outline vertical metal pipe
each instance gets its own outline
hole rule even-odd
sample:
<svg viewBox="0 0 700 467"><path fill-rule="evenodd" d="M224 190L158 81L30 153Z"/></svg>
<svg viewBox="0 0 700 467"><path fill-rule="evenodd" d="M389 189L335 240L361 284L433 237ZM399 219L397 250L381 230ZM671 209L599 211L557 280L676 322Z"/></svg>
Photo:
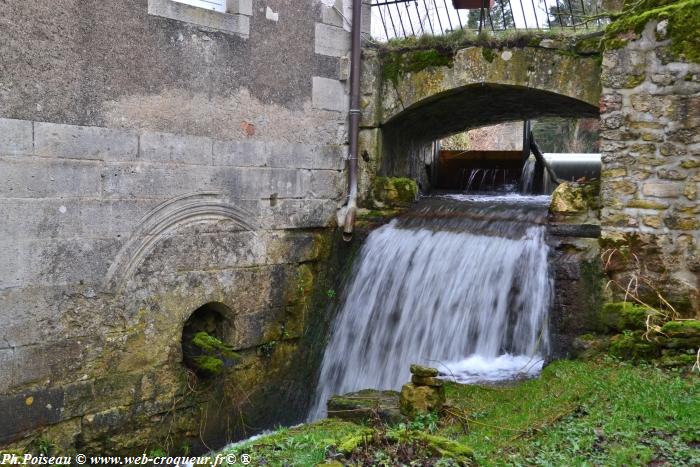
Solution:
<svg viewBox="0 0 700 467"><path fill-rule="evenodd" d="M381 6L377 6L377 11L378 9L380 17L384 29L387 41L389 40L389 36L388 31L384 17L382 13Z"/></svg>
<svg viewBox="0 0 700 467"><path fill-rule="evenodd" d="M393 17L393 15L389 6L386 6L387 12L389 16L394 34L394 38L398 37L398 32L397 32Z"/></svg>
<svg viewBox="0 0 700 467"><path fill-rule="evenodd" d="M499 3L502 13L503 29L506 30L507 28L507 23L505 11L504 6L502 1L499 1Z"/></svg>
<svg viewBox="0 0 700 467"><path fill-rule="evenodd" d="M352 11L351 52L350 95L350 108L349 112L350 132L350 142L348 162L348 197L347 210L343 227L343 237L344 241L350 241L353 235L356 211L357 191L357 182L359 143L359 126L361 113L360 104L361 45L361 14L362 0L354 0Z"/></svg>
<svg viewBox="0 0 700 467"><path fill-rule="evenodd" d="M433 0L433 2L437 16L438 22L440 29L440 34L443 34L445 31L442 25L437 5L436 0ZM426 13L429 19L429 13L427 7L426 8ZM432 25L431 28L432 30Z"/></svg>
<svg viewBox="0 0 700 467"><path fill-rule="evenodd" d="M495 30L491 15L490 14L490 8L487 8L486 10L487 16L493 33Z"/></svg>
<svg viewBox="0 0 700 467"><path fill-rule="evenodd" d="M582 6L581 14L580 18L584 21L584 25L586 29L589 29L588 25L588 21L583 19L586 15L585 6L583 0L581 0L581 8Z"/></svg>
<svg viewBox="0 0 700 467"><path fill-rule="evenodd" d="M445 6L445 10L447 14L448 22L449 22L450 30L453 30L453 28L450 15L449 13L449 9L446 3L446 0L443 0L444 6ZM435 8L439 18L439 12L437 11L437 7Z"/></svg>
<svg viewBox="0 0 700 467"><path fill-rule="evenodd" d="M572 3L571 5L572 0L566 0L564 1L568 4L570 15L571 20L571 24L572 26L574 31L576 30L574 12L573 14Z"/></svg>
<svg viewBox="0 0 700 467"><path fill-rule="evenodd" d="M513 23L513 27L515 30L516 26L516 23L513 11L512 4L510 0L508 0L508 2L510 10L511 16Z"/></svg>
<svg viewBox="0 0 700 467"><path fill-rule="evenodd" d="M402 31L403 31L403 38L408 37L402 18L401 12L399 8L398 4L395 4L398 16Z"/></svg>
<svg viewBox="0 0 700 467"><path fill-rule="evenodd" d="M548 27L550 30L551 28L551 23L550 19L549 8L547 4L546 0L543 0L544 5L545 7L545 11Z"/></svg>
<svg viewBox="0 0 700 467"><path fill-rule="evenodd" d="M430 13L428 10L428 4L423 0L423 8L425 8L425 18L428 22L428 26L430 26L430 34L435 35L435 29L433 29L433 23L430 19ZM421 22L421 29L423 26L423 22ZM418 10L418 5L416 5L416 10ZM425 32L425 28L423 28L423 32ZM417 17L420 18L420 15Z"/></svg>
<svg viewBox="0 0 700 467"><path fill-rule="evenodd" d="M404 3L408 18L408 20L411 30L413 36L417 36L416 35L413 25L409 8L408 3Z"/></svg>
<svg viewBox="0 0 700 467"><path fill-rule="evenodd" d="M538 16L537 18L536 8L534 2L534 0L531 0L531 1L533 8L533 12L535 17L536 27L538 29L540 29L539 25Z"/></svg>
<svg viewBox="0 0 700 467"><path fill-rule="evenodd" d="M523 5L522 0L519 0L520 6L521 6L521 10L523 17L524 21L525 29L528 29L527 23L524 6Z"/></svg>
<svg viewBox="0 0 700 467"><path fill-rule="evenodd" d="M560 27L564 28L563 21L561 11L559 5L559 0L555 0L556 6L557 15L560 23Z"/></svg>

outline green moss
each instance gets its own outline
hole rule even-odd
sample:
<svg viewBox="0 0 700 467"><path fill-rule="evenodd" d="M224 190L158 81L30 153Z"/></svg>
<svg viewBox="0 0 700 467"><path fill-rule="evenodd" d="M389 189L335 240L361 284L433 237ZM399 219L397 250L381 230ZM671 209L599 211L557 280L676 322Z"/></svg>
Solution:
<svg viewBox="0 0 700 467"><path fill-rule="evenodd" d="M359 432L351 435L340 440L337 445L338 451L344 453L348 454L360 446L369 442L376 430L370 429L364 429Z"/></svg>
<svg viewBox="0 0 700 467"><path fill-rule="evenodd" d="M661 210L665 209L668 207L666 204L654 201L637 199L635 199L628 202L626 206L632 208L646 209Z"/></svg>
<svg viewBox="0 0 700 467"><path fill-rule="evenodd" d="M192 340L192 344L199 348L203 352L214 354L220 354L225 357L233 359L238 357L231 346L224 343L219 339L203 331L200 331L195 334Z"/></svg>
<svg viewBox="0 0 700 467"><path fill-rule="evenodd" d="M646 74L641 74L639 75L629 75L626 79L622 86L624 87L622 88L633 88L639 85L644 82L646 78Z"/></svg>
<svg viewBox="0 0 700 467"><path fill-rule="evenodd" d="M635 2L626 2L625 9L607 28L604 42L604 47L609 50L621 47L626 44L629 33L640 34L648 22L654 20L660 21L665 19L669 20L668 35L672 42L670 49L674 57L697 63L700 63L700 0L686 0L682 1L664 0L644 0Z"/></svg>
<svg viewBox="0 0 700 467"><path fill-rule="evenodd" d="M420 37L411 37L400 39L393 39L379 47L383 65L383 78L397 84L400 76L405 73L421 71L429 67L444 66L452 67L455 53L460 49L473 46L482 47L483 58L490 62L495 59L498 50L505 48L538 47L543 39L552 38L566 45L557 51L564 54L581 55L590 55L596 51L597 47L591 49L591 44L600 39L585 37L580 44L575 31L564 31L558 30L536 31L512 30L492 33L487 32L477 35L470 31L459 29L453 33L436 36L425 35ZM588 35L591 30L584 30ZM577 33L583 33L583 28Z"/></svg>
<svg viewBox="0 0 700 467"><path fill-rule="evenodd" d="M691 337L700 336L700 320L685 320L681 321L670 321L664 324L661 330L661 332L669 336L674 336Z"/></svg>
<svg viewBox="0 0 700 467"><path fill-rule="evenodd" d="M444 437L425 433L418 431L394 430L389 433L389 438L410 444L417 440L424 442L431 451L445 459L450 459L466 465L472 464L474 459L474 451L469 447Z"/></svg>
<svg viewBox="0 0 700 467"><path fill-rule="evenodd" d="M404 207L409 205L415 201L418 194L418 187L416 181L409 178L395 177L376 177L373 183L372 194L375 204L384 207Z"/></svg>
<svg viewBox="0 0 700 467"><path fill-rule="evenodd" d="M384 56L383 67L383 78L397 84L400 76L408 73L421 71L430 67L453 66L454 57L452 51L442 51L431 49L429 50L399 51L389 53Z"/></svg>
<svg viewBox="0 0 700 467"><path fill-rule="evenodd" d="M653 342L646 341L643 337L642 331L635 331L637 332L621 334L613 337L610 342L610 353L614 356L629 360L650 360L661 355L661 349L659 345Z"/></svg>
<svg viewBox="0 0 700 467"><path fill-rule="evenodd" d="M485 47L481 49L483 58L490 63L495 59L497 55L494 51L493 49Z"/></svg>
<svg viewBox="0 0 700 467"><path fill-rule="evenodd" d="M212 376L220 374L223 370L224 364L223 360L209 355L201 355L192 358L198 370L207 375Z"/></svg>
<svg viewBox="0 0 700 467"><path fill-rule="evenodd" d="M647 317L651 312L651 310L629 302L615 302L604 304L598 316L598 330L604 332L616 331L619 332L626 330L645 330Z"/></svg>
<svg viewBox="0 0 700 467"><path fill-rule="evenodd" d="M654 363L655 365L663 368L686 367L692 367L696 361L697 357L695 354L681 354L679 355L665 355L655 360Z"/></svg>

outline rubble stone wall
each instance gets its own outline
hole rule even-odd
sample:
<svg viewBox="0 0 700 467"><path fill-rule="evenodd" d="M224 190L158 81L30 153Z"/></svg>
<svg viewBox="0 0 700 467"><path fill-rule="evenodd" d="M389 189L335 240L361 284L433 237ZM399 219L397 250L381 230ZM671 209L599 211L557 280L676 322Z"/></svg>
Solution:
<svg viewBox="0 0 700 467"><path fill-rule="evenodd" d="M671 51L672 41L668 36L669 20L649 21L638 36L627 39L622 47L610 47L605 51L602 66L601 128L602 176L602 250L613 254L604 260L612 278L621 284L627 284L632 273L646 281L646 294L653 294L652 288L658 288L682 314L700 316L700 206L697 201L700 184L700 65L675 54Z"/></svg>

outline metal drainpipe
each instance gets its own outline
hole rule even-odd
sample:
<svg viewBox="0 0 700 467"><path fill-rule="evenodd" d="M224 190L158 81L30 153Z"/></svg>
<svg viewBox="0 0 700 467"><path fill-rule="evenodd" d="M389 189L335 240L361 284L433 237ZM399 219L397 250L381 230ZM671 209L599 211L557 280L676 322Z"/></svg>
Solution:
<svg viewBox="0 0 700 467"><path fill-rule="evenodd" d="M343 227L343 239L348 242L352 239L356 215L357 187L359 125L361 113L360 106L360 83L361 61L361 16L362 0L354 0L352 14L351 48L350 99L349 121L350 125L350 142L348 164L348 176L349 190L346 214Z"/></svg>

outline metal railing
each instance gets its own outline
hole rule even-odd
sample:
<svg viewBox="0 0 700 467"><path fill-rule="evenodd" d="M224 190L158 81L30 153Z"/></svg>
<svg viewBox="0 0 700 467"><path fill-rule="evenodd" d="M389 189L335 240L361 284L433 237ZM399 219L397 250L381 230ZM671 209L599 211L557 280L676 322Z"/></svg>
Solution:
<svg viewBox="0 0 700 467"><path fill-rule="evenodd" d="M428 34L436 36L445 34L458 30L472 30L478 32L488 30L493 32L516 29L557 29L588 30L597 29L603 24L597 0L492 0L492 7L488 8L489 0L482 0L481 7L468 10L454 8L452 0L370 0L372 9L372 37L380 41Z"/></svg>

